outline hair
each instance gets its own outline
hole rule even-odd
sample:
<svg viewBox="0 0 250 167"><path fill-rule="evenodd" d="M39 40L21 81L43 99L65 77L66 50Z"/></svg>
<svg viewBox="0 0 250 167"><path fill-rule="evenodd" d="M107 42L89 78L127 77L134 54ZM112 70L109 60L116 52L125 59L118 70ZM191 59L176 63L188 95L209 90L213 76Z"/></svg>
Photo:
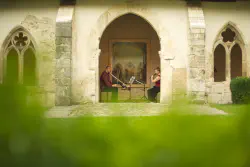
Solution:
<svg viewBox="0 0 250 167"><path fill-rule="evenodd" d="M112 66L108 65L107 65L105 69L110 68Z"/></svg>
<svg viewBox="0 0 250 167"><path fill-rule="evenodd" d="M160 67L157 67L154 69L160 72Z"/></svg>

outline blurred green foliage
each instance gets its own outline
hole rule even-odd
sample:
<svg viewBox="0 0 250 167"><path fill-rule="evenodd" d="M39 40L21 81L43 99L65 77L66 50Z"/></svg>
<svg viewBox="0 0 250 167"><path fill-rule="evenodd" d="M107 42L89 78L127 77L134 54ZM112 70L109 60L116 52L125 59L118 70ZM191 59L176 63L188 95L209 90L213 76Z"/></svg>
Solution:
<svg viewBox="0 0 250 167"><path fill-rule="evenodd" d="M160 116L146 117L88 117L61 119L44 118L44 108L34 101L27 103L27 92L26 88L19 86L0 86L0 101L1 107L0 124L0 166L5 167L107 167L190 167L248 167L250 158L250 130L249 113L241 112L245 114L234 116L198 116L190 115L183 116L173 113L178 113L178 108L171 107L174 112ZM249 111L249 106L245 106L242 110Z"/></svg>
<svg viewBox="0 0 250 167"><path fill-rule="evenodd" d="M248 77L239 77L232 79L230 84L230 88L232 93L232 99L233 103L238 104L246 103L250 103L250 78Z"/></svg>

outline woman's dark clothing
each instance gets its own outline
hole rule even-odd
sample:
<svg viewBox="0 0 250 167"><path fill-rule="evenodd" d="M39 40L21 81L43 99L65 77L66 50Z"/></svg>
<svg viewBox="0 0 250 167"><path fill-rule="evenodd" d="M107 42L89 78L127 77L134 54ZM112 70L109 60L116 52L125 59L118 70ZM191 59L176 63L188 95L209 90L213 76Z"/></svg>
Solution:
<svg viewBox="0 0 250 167"><path fill-rule="evenodd" d="M155 102L156 101L156 97L157 95L160 91L160 87L158 87L154 86L153 88L149 89L148 90L148 100L153 101L151 102Z"/></svg>
<svg viewBox="0 0 250 167"><path fill-rule="evenodd" d="M148 89L147 93L148 91L148 100L152 102L156 102L156 97L157 95L160 91L160 80L156 82L154 87L149 89Z"/></svg>

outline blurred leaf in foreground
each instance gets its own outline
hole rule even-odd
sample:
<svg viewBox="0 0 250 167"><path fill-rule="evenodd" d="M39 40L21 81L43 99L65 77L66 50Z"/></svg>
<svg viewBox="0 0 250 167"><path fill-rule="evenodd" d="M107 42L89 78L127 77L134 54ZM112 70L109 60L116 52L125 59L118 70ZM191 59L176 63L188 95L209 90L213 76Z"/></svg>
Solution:
<svg viewBox="0 0 250 167"><path fill-rule="evenodd" d="M7 167L33 166L38 167L106 167L163 167L167 166L180 167L233 167L248 166L250 157L249 151L250 149L249 141L250 137L249 114L250 109L246 105L244 114L236 116L203 116L170 114L166 114L161 116L143 117L88 117L61 119L47 119L43 117L43 109L34 98L32 103L27 101L27 92L26 88L19 86L1 86L0 102L1 106L0 125L0 166ZM177 113L181 109L172 105L172 110Z"/></svg>

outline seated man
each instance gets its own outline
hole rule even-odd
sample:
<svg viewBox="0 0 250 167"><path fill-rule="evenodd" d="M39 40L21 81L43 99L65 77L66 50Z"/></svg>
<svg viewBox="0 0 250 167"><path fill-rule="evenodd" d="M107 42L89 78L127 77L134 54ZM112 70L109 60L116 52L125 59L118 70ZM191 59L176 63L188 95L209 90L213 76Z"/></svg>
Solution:
<svg viewBox="0 0 250 167"><path fill-rule="evenodd" d="M112 92L112 96L111 98L112 102L117 102L118 100L118 88L114 86L116 86L116 84L112 84L111 79L109 78L111 78L110 74L111 72L111 68L110 66L106 66L105 72L104 70L102 73L100 79L100 86L101 92Z"/></svg>
<svg viewBox="0 0 250 167"><path fill-rule="evenodd" d="M149 89L148 90L148 100L152 102L156 102L156 97L157 95L160 91L160 69L158 66L155 70L155 74L151 76L151 82L155 83L155 86L153 88ZM156 75L156 76L154 79L153 76Z"/></svg>

